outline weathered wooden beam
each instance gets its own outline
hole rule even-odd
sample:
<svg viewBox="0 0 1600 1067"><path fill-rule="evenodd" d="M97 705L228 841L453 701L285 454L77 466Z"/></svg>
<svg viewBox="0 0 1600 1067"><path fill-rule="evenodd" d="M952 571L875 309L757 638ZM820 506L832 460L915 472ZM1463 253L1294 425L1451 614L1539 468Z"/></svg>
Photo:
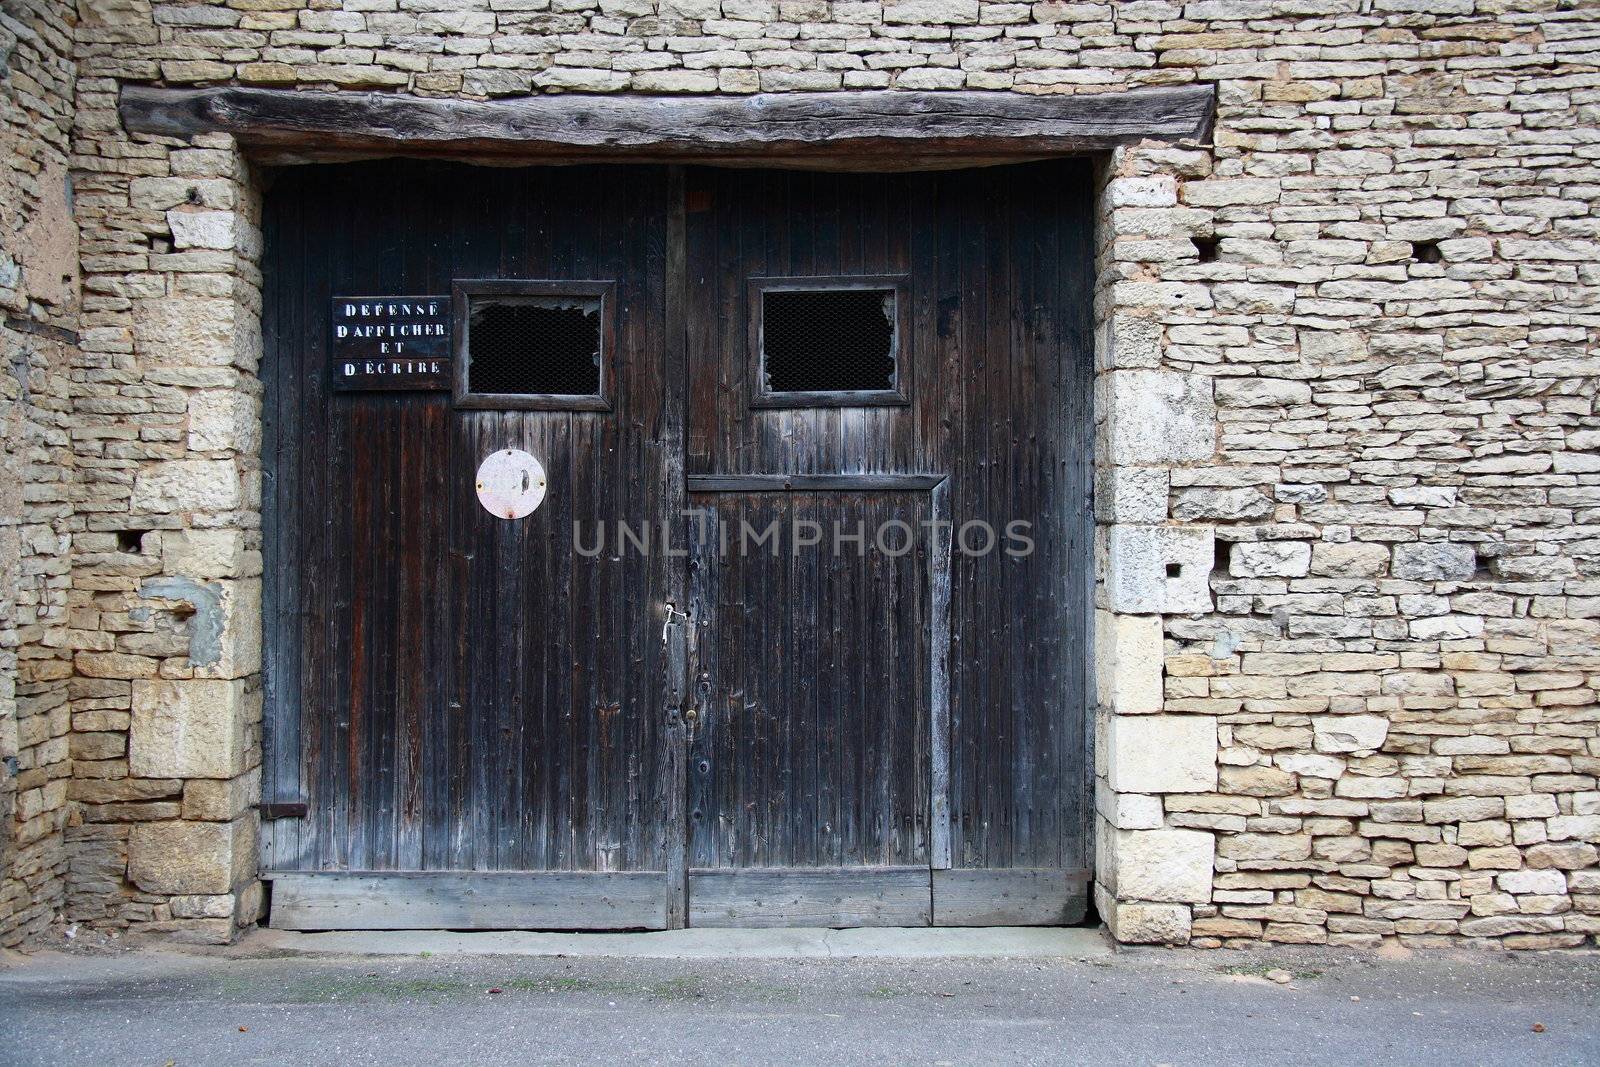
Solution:
<svg viewBox="0 0 1600 1067"><path fill-rule="evenodd" d="M824 927L927 926L932 920L930 871L923 867L842 867L838 868L733 868L691 869L689 876L689 926L694 927Z"/></svg>
<svg viewBox="0 0 1600 1067"><path fill-rule="evenodd" d="M121 121L132 132L184 137L209 132L231 133L258 154L286 161L389 155L442 155L506 162L571 162L621 158L651 162L695 160L733 164L812 163L864 169L899 169L1007 161L1102 149L1138 139L1203 139L1211 130L1213 88L1197 85L1099 94L1041 96L999 92L860 92L765 94L741 97L554 95L487 102L374 93L332 93L233 87L188 89L124 86L120 102Z"/></svg>
<svg viewBox="0 0 1600 1067"><path fill-rule="evenodd" d="M660 929L666 926L666 875L658 872L524 872L498 871L326 872L266 872L262 876L273 883L269 923L273 928L296 930L372 929Z"/></svg>

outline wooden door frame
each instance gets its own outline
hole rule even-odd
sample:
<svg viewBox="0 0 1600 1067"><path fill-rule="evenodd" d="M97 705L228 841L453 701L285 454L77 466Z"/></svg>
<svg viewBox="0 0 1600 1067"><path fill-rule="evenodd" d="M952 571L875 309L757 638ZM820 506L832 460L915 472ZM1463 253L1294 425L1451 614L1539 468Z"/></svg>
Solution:
<svg viewBox="0 0 1600 1067"><path fill-rule="evenodd" d="M230 134L253 161L270 165L385 157L431 157L466 162L549 164L581 162L655 162L866 171L946 169L1100 152L1144 140L1205 140L1212 126L1216 97L1211 85L1065 96L975 92L854 92L727 97L567 96L488 102L428 99L395 94L318 93L226 87L187 90L124 85L119 107L128 131L187 138L214 131ZM667 926L683 926L686 917L687 849L669 841ZM668 300L668 360L684 368L684 300ZM669 297L684 285L682 195L674 195L677 259L667 262ZM667 582L676 603L687 603L686 576L674 573ZM686 775L684 745L673 744L671 773ZM669 388L686 388L686 373L668 374ZM685 479L668 479L669 492L687 495ZM668 814L669 825L687 830L682 810ZM1001 872L1024 880L1044 872ZM670 791L682 807L687 788ZM935 867L930 876L958 874Z"/></svg>

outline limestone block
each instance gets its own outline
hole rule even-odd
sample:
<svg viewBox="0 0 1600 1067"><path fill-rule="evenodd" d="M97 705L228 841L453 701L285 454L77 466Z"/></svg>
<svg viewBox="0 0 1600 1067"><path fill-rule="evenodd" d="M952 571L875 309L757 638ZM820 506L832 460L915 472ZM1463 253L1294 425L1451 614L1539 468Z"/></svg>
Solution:
<svg viewBox="0 0 1600 1067"><path fill-rule="evenodd" d="M1208 527L1170 527L1121 524L1111 527L1106 536L1106 607L1115 612L1134 614L1154 613L1179 614L1211 611L1210 573L1214 563L1214 531Z"/></svg>
<svg viewBox="0 0 1600 1067"><path fill-rule="evenodd" d="M1356 542L1341 543L1318 543L1312 546L1309 573L1317 576L1343 578L1381 577L1389 567L1390 551L1385 545Z"/></svg>
<svg viewBox="0 0 1600 1067"><path fill-rule="evenodd" d="M218 678L242 678L256 673L261 667L263 640L260 578L251 578L213 583L221 587L221 625L216 656L205 663L191 659L197 677Z"/></svg>
<svg viewBox="0 0 1600 1067"><path fill-rule="evenodd" d="M1215 394L1218 407L1285 407L1309 403L1312 397L1311 388L1306 382L1252 376L1221 378L1217 380Z"/></svg>
<svg viewBox="0 0 1600 1067"><path fill-rule="evenodd" d="M1291 795L1294 791L1295 783L1291 773L1271 767L1257 766L1224 767L1220 773L1220 784L1222 791L1232 794L1262 797Z"/></svg>
<svg viewBox="0 0 1600 1067"><path fill-rule="evenodd" d="M254 397L233 389L201 389L190 394L188 405L188 443L191 450L199 452L230 451L244 455L252 455L260 450L260 421Z"/></svg>
<svg viewBox="0 0 1600 1067"><path fill-rule="evenodd" d="M136 512L159 513L194 511L229 511L239 507L242 500L242 484L235 462L225 460L178 460L149 464L135 478L131 506Z"/></svg>
<svg viewBox="0 0 1600 1067"><path fill-rule="evenodd" d="M221 529L163 530L159 535L163 571L170 575L180 575L196 580L260 575L260 557L258 553L247 551L244 531Z"/></svg>
<svg viewBox="0 0 1600 1067"><path fill-rule="evenodd" d="M236 215L230 211L189 210L178 208L167 212L167 219L173 238L173 247L180 249L195 248L226 250L234 248L236 243Z"/></svg>
<svg viewBox="0 0 1600 1067"><path fill-rule="evenodd" d="M260 797L260 767L238 777L225 779L191 779L182 785L182 818L204 821L227 821L244 816Z"/></svg>
<svg viewBox="0 0 1600 1067"><path fill-rule="evenodd" d="M264 885L258 878L252 878L234 893L236 904L233 918L236 925L243 927L254 924L262 918L265 901Z"/></svg>
<svg viewBox="0 0 1600 1067"><path fill-rule="evenodd" d="M230 778L243 773L246 755L247 696L244 680L138 679L133 682L129 753L129 769L132 776L147 778Z"/></svg>
<svg viewBox="0 0 1600 1067"><path fill-rule="evenodd" d="M1546 825L1549 839L1553 841L1578 840L1600 841L1600 814L1595 815L1581 815L1559 816L1549 819Z"/></svg>
<svg viewBox="0 0 1600 1067"><path fill-rule="evenodd" d="M1103 913L1110 934L1117 941L1124 944L1185 944L1189 941L1191 926L1191 908L1183 904L1167 904L1136 902L1111 903L1109 910Z"/></svg>
<svg viewBox="0 0 1600 1067"><path fill-rule="evenodd" d="M1098 336L1097 368L1101 370L1120 368L1156 368L1161 364L1163 327L1159 319L1143 315L1132 315L1123 313L1106 320Z"/></svg>
<svg viewBox="0 0 1600 1067"><path fill-rule="evenodd" d="M1218 854L1228 859L1262 861L1296 861L1308 859L1311 854L1311 837L1306 834L1240 833L1223 836L1218 846Z"/></svg>
<svg viewBox="0 0 1600 1067"><path fill-rule="evenodd" d="M1517 796L1508 796L1504 798L1504 812L1510 819L1538 819L1547 818L1558 814L1558 808L1555 798L1547 794L1529 794Z"/></svg>
<svg viewBox="0 0 1600 1067"><path fill-rule="evenodd" d="M1103 780L1096 792L1096 811L1112 826L1123 829L1157 829L1163 825L1163 809L1161 800L1157 797L1145 795L1113 792Z"/></svg>
<svg viewBox="0 0 1600 1067"><path fill-rule="evenodd" d="M1414 638L1420 640L1463 640L1478 637L1484 632L1484 619L1474 616L1446 615L1437 617L1411 620L1408 624L1409 633Z"/></svg>
<svg viewBox="0 0 1600 1067"><path fill-rule="evenodd" d="M890 24L974 24L978 22L980 6L977 0L886 0L883 6L883 20Z"/></svg>
<svg viewBox="0 0 1600 1067"><path fill-rule="evenodd" d="M1315 750L1324 753L1339 753L1378 750L1386 738L1390 722L1384 717L1366 714L1315 716L1312 720Z"/></svg>
<svg viewBox="0 0 1600 1067"><path fill-rule="evenodd" d="M1441 542L1426 542L1395 545L1391 573L1397 579L1424 581L1446 580L1455 581L1471 579L1476 571L1476 554L1470 545Z"/></svg>
<svg viewBox="0 0 1600 1067"><path fill-rule="evenodd" d="M1210 833L1188 829L1119 830L1101 826L1107 838L1108 886L1120 900L1190 903L1207 903L1210 899L1215 850L1214 836Z"/></svg>
<svg viewBox="0 0 1600 1067"><path fill-rule="evenodd" d="M1576 870L1593 866L1600 858L1600 850L1590 843L1581 841L1571 841L1559 843L1545 843L1533 845L1525 853L1525 861L1530 868L1549 868L1565 870Z"/></svg>
<svg viewBox="0 0 1600 1067"><path fill-rule="evenodd" d="M1398 506L1409 507L1419 506L1426 507L1455 507L1457 498L1457 490L1453 487L1412 486L1391 489L1388 494L1391 501Z"/></svg>
<svg viewBox="0 0 1600 1067"><path fill-rule="evenodd" d="M136 351L153 365L225 367L234 365L238 351L235 329L236 310L232 300L189 297L137 301L134 306L133 326Z"/></svg>
<svg viewBox="0 0 1600 1067"><path fill-rule="evenodd" d="M165 211L183 204L192 204L217 209L233 209L238 199L239 187L236 182L223 178L201 179L178 177L148 177L134 179L130 184L130 201L135 208Z"/></svg>
<svg viewBox="0 0 1600 1067"><path fill-rule="evenodd" d="M1567 877L1561 870L1522 870L1506 872L1497 876L1497 882L1501 890L1512 894L1563 895L1567 892Z"/></svg>
<svg viewBox="0 0 1600 1067"><path fill-rule="evenodd" d="M1274 762L1285 771L1294 774L1335 780L1345 772L1345 761L1337 757L1310 753L1277 755Z"/></svg>
<svg viewBox="0 0 1600 1067"><path fill-rule="evenodd" d="M1118 714L1145 714L1159 712L1163 705L1163 640L1161 617L1154 615L1123 615L1097 610L1095 614L1095 678L1099 706Z"/></svg>
<svg viewBox="0 0 1600 1067"><path fill-rule="evenodd" d="M1334 365L1364 360L1368 353L1368 338L1363 332L1355 330L1340 330L1302 329L1297 332L1302 355L1306 361L1314 365Z"/></svg>
<svg viewBox="0 0 1600 1067"><path fill-rule="evenodd" d="M1298 577L1308 575L1313 548L1305 542L1256 542L1235 544L1230 554L1229 573L1236 577Z"/></svg>
<svg viewBox="0 0 1600 1067"><path fill-rule="evenodd" d="M1246 205L1276 204L1280 196L1280 186L1277 181L1269 179L1254 179L1235 178L1185 182L1182 187L1182 200L1189 205L1207 207Z"/></svg>
<svg viewBox="0 0 1600 1067"><path fill-rule="evenodd" d="M1177 202L1177 180L1169 175L1148 175L1144 176L1125 176L1114 178L1106 184L1105 194L1108 205L1112 207L1162 207L1175 206Z"/></svg>
<svg viewBox="0 0 1600 1067"><path fill-rule="evenodd" d="M1135 523L1158 524L1166 521L1168 509L1169 471L1164 467L1142 467L1127 466L1101 468L1096 473L1095 500L1095 519L1101 523Z"/></svg>
<svg viewBox="0 0 1600 1067"><path fill-rule="evenodd" d="M1111 465L1146 465L1211 458L1216 452L1217 419L1211 379L1206 376L1154 370L1117 370L1101 376L1102 398L1109 422L1107 455Z"/></svg>
<svg viewBox="0 0 1600 1067"><path fill-rule="evenodd" d="M167 822L134 824L130 829L128 849L128 877L138 888L147 892L190 895L226 894L255 875L255 819L243 818L229 822Z"/></svg>
<svg viewBox="0 0 1600 1067"><path fill-rule="evenodd" d="M1254 487L1223 488L1217 487L1197 487L1183 490L1177 494L1172 513L1175 519L1187 522L1197 520L1220 521L1236 521L1267 518L1273 514L1275 504L1266 494Z"/></svg>
<svg viewBox="0 0 1600 1067"><path fill-rule="evenodd" d="M1112 716L1108 716L1106 728L1108 782L1112 790L1121 793L1189 793L1214 791L1217 786L1217 735L1215 721L1208 716L1168 715Z"/></svg>
<svg viewBox="0 0 1600 1067"><path fill-rule="evenodd" d="M175 918L231 918L235 912L236 901L233 893L223 894L195 894L176 896L169 901L169 905Z"/></svg>

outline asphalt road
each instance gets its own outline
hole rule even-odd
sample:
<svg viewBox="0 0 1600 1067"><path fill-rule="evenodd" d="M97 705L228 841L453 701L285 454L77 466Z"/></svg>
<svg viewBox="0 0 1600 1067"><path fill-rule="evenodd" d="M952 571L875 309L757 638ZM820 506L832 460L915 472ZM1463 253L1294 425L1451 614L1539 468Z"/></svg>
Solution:
<svg viewBox="0 0 1600 1067"><path fill-rule="evenodd" d="M149 950L108 955L44 954L0 964L0 1063L129 1065L566 1063L799 1064L1408 1064L1600 1064L1600 955L1424 954L1398 960L1369 953L1285 949L1250 953L1151 950L1060 959L698 960L454 956L259 958ZM1273 969L1290 973L1287 985L1262 977Z"/></svg>

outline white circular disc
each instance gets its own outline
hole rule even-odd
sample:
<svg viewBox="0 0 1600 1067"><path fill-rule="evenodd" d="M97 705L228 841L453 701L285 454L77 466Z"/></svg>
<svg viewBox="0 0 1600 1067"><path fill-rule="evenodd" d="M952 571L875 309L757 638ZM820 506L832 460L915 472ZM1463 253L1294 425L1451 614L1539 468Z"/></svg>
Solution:
<svg viewBox="0 0 1600 1067"><path fill-rule="evenodd" d="M547 483L545 470L539 460L528 452L516 449L503 449L493 453L482 461L476 475L476 489L479 501L489 513L501 518L516 519L532 513L542 502L546 494Z"/></svg>

